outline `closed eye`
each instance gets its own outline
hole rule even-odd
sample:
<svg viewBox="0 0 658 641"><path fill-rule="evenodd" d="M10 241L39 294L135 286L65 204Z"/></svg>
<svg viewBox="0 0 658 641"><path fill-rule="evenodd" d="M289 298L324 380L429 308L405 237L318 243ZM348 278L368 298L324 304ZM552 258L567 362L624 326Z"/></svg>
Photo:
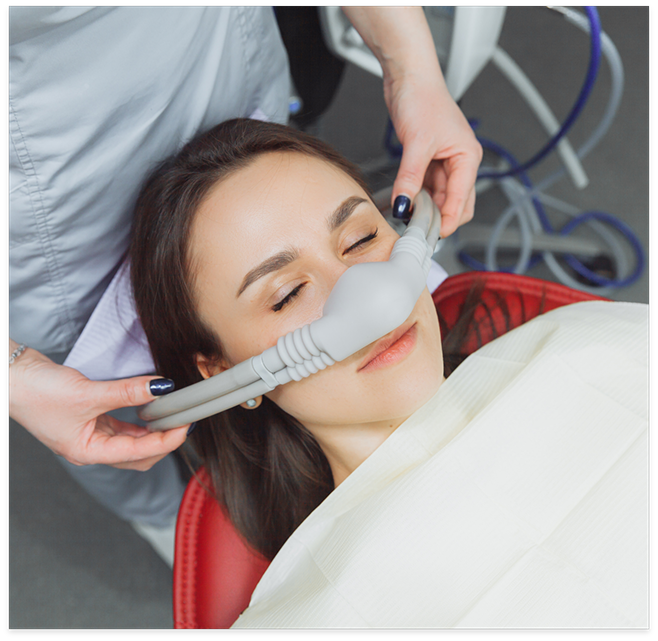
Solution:
<svg viewBox="0 0 658 641"><path fill-rule="evenodd" d="M279 311L299 294L306 283L302 283L295 288L285 297L279 302L275 304L271 309L275 312Z"/></svg>
<svg viewBox="0 0 658 641"><path fill-rule="evenodd" d="M378 233L378 227L374 232L367 236L361 239L355 243L343 252L343 256L344 255L352 251L360 246L369 242L376 238Z"/></svg>
<svg viewBox="0 0 658 641"><path fill-rule="evenodd" d="M274 312L278 312L301 293L302 288L306 285L306 283L302 283L296 287L286 296L280 301L271 307ZM378 236L378 227L374 232L356 242L343 252L344 255L373 240Z"/></svg>

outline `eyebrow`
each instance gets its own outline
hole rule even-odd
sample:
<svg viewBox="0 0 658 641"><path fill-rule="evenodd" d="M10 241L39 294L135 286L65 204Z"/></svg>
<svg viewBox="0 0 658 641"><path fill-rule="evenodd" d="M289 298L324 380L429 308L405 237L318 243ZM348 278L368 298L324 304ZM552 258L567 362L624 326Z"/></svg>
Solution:
<svg viewBox="0 0 658 641"><path fill-rule="evenodd" d="M236 298L240 296L251 284L268 274L283 268L295 260L299 257L299 251L293 248L282 251L272 256L247 273L237 293ZM331 233L343 224L360 204L368 201L362 197L352 196L343 201L329 217L327 223Z"/></svg>

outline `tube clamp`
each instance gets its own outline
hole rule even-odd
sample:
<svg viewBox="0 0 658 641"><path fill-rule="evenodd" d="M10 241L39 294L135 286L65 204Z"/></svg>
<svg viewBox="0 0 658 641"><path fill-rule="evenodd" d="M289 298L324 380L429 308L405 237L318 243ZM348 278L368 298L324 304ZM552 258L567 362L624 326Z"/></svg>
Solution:
<svg viewBox="0 0 658 641"><path fill-rule="evenodd" d="M252 357L252 366L254 370L263 381L270 389L270 391L277 387L279 383L273 373L270 372L263 363L262 354Z"/></svg>

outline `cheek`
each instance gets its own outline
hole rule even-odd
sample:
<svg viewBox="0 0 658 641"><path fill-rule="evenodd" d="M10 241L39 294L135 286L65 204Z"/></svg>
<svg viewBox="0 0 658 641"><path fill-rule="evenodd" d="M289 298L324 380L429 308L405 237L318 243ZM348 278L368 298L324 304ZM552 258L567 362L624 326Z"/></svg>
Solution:
<svg viewBox="0 0 658 641"><path fill-rule="evenodd" d="M338 363L299 382L292 382L277 388L266 395L282 409L306 425L322 423L347 422L353 416L354 408L354 402L350 396L347 384L352 374L346 365Z"/></svg>

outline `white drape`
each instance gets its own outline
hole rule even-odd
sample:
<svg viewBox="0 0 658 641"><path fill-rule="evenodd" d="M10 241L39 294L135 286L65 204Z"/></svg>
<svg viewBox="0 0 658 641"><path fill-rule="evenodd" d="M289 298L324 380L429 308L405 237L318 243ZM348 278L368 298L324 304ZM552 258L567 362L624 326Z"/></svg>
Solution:
<svg viewBox="0 0 658 641"><path fill-rule="evenodd" d="M406 421L303 522L272 562L235 627L551 628L646 627L648 622L647 406L648 402L647 305L586 301L546 313L473 353L445 382L431 401Z"/></svg>

